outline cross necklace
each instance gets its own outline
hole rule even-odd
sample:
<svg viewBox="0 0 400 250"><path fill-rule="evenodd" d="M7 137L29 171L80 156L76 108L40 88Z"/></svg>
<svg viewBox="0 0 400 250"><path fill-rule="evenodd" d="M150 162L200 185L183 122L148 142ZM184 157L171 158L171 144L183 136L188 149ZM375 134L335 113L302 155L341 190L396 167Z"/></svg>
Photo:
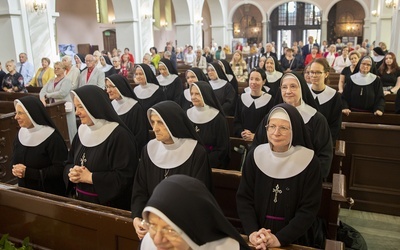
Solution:
<svg viewBox="0 0 400 250"><path fill-rule="evenodd" d="M275 193L274 202L275 203L277 203L277 199L278 193L281 194L282 192L283 191L279 189L279 185L278 183L274 189L273 187L273 193Z"/></svg>

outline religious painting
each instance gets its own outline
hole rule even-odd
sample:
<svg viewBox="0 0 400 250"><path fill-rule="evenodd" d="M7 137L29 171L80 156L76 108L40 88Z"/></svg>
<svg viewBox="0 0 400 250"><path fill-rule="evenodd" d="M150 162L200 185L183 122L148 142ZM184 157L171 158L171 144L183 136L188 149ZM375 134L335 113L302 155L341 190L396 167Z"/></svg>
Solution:
<svg viewBox="0 0 400 250"><path fill-rule="evenodd" d="M64 56L66 55L73 56L76 54L77 54L77 49L75 44L60 44L58 45L59 51L60 59Z"/></svg>

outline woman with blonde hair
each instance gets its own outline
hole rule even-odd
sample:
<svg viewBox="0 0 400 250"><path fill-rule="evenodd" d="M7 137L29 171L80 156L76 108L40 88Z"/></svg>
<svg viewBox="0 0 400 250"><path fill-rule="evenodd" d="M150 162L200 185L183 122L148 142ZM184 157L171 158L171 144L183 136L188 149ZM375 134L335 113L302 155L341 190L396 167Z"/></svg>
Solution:
<svg viewBox="0 0 400 250"><path fill-rule="evenodd" d="M248 77L247 64L243 59L242 53L240 50L236 50L234 54L230 63L230 65L232 68L234 72L235 76L239 82L244 82L246 81Z"/></svg>

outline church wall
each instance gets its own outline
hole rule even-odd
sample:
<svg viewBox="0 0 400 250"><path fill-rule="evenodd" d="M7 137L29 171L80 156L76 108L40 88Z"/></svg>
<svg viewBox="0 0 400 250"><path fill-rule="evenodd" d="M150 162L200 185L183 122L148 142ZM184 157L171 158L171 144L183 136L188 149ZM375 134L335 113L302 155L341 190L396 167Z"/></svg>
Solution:
<svg viewBox="0 0 400 250"><path fill-rule="evenodd" d="M56 35L57 39L55 43L60 44L84 44L88 43L92 45L98 45L100 50L104 49L102 31L109 29L114 29L115 25L111 23L98 23L96 16L96 6L95 1L85 1L84 6L81 0L74 0L64 1L58 0L56 3L56 11L60 13L60 15L56 20ZM110 22L115 18L113 6L110 0L108 0L108 10Z"/></svg>

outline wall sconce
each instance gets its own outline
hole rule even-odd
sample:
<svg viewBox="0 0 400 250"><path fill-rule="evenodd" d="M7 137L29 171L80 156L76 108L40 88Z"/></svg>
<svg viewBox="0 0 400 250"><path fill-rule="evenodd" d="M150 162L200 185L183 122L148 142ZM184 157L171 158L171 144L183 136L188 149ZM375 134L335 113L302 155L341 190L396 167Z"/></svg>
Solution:
<svg viewBox="0 0 400 250"><path fill-rule="evenodd" d="M33 12L40 13L44 13L46 11L47 7L47 5L46 0L33 0L30 5L32 6L28 6L32 13Z"/></svg>
<svg viewBox="0 0 400 250"><path fill-rule="evenodd" d="M164 21L166 20L161 20L160 22L160 26L165 28L166 27L168 26L168 22Z"/></svg>
<svg viewBox="0 0 400 250"><path fill-rule="evenodd" d="M240 33L240 29L235 29L234 32L235 33L237 34Z"/></svg>
<svg viewBox="0 0 400 250"><path fill-rule="evenodd" d="M195 22L199 25L201 25L202 27L203 23L203 17L200 17L196 18Z"/></svg>
<svg viewBox="0 0 400 250"><path fill-rule="evenodd" d="M150 14L144 14L143 17L143 19L148 20L148 19L152 19L152 15Z"/></svg>
<svg viewBox="0 0 400 250"><path fill-rule="evenodd" d="M380 15L378 13L377 10L372 10L371 12L372 16L377 17Z"/></svg>
<svg viewBox="0 0 400 250"><path fill-rule="evenodd" d="M396 8L396 1L394 0L385 0L385 6L388 8Z"/></svg>

